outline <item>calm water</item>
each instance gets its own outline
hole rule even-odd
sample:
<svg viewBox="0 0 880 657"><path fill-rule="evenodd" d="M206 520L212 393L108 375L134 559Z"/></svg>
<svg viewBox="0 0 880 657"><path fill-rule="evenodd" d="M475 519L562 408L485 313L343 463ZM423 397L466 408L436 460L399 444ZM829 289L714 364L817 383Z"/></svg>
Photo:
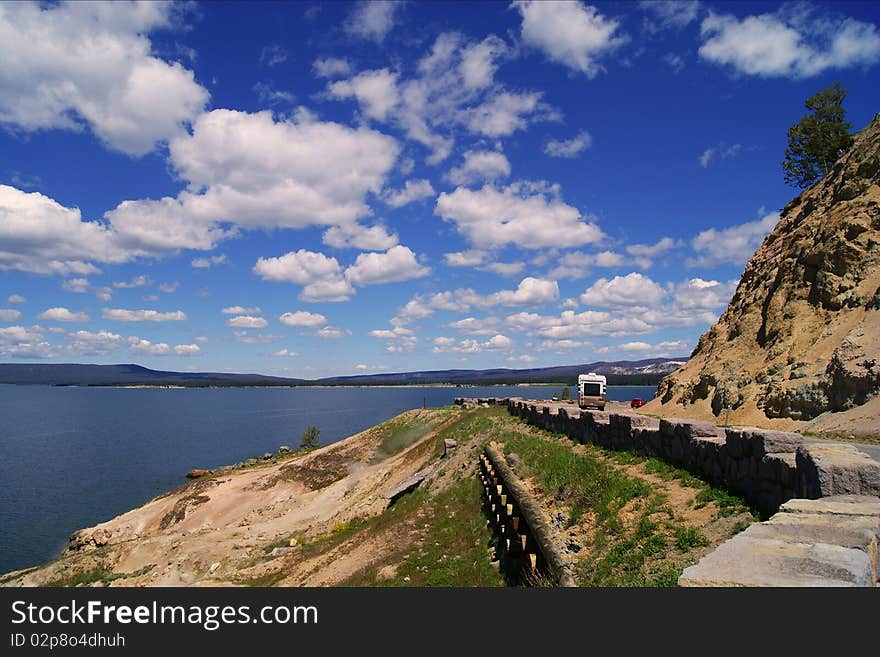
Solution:
<svg viewBox="0 0 880 657"><path fill-rule="evenodd" d="M322 444L330 444L414 407L450 405L455 397L516 396L545 400L560 392L555 387L294 388L154 389L92 388L0 385L0 572L36 565L57 555L73 531L110 519L185 481L185 473L192 468L212 468L276 450L281 444L296 448L306 426L318 426ZM655 387L608 387L608 398L621 401L635 397L652 398Z"/></svg>

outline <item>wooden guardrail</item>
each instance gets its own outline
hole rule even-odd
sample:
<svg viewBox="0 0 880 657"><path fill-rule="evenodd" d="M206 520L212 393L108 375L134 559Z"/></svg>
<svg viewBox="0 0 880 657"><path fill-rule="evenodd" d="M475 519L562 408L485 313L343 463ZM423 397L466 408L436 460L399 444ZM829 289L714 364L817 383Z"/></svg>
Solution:
<svg viewBox="0 0 880 657"><path fill-rule="evenodd" d="M484 489L490 523L499 535L499 548L504 551L504 558L524 576L520 578L525 582L536 581L547 574L558 586L576 586L565 561L553 541L552 532L538 504L506 462L503 454L494 442L485 446L480 458L480 476Z"/></svg>

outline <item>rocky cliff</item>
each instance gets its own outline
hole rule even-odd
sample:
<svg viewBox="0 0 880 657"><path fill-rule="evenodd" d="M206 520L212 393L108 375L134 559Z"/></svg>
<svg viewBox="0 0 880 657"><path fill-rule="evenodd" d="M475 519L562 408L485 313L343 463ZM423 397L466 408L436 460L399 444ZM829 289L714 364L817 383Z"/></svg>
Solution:
<svg viewBox="0 0 880 657"><path fill-rule="evenodd" d="M689 362L663 380L648 412L707 419L718 418L726 406L731 407L730 423L807 428L804 422L822 416L823 431L835 430L829 416L859 407L876 409L880 392L880 114L858 134L851 149L838 161L828 175L784 207L779 222L747 264L738 287L726 311L701 338Z"/></svg>

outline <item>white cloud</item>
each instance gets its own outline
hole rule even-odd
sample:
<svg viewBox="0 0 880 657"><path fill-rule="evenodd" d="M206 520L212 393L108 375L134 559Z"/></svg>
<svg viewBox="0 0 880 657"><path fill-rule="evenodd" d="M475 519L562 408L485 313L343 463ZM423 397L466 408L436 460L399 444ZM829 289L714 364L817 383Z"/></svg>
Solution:
<svg viewBox="0 0 880 657"><path fill-rule="evenodd" d="M493 182L498 179L508 177L511 172L511 166L504 153L496 151L466 151L464 155L464 161L461 166L451 169L447 177L452 184L464 186L479 182Z"/></svg>
<svg viewBox="0 0 880 657"><path fill-rule="evenodd" d="M457 267L475 267L484 264L489 256L489 252L478 250L466 250L468 251L444 253L444 260L448 266Z"/></svg>
<svg viewBox="0 0 880 657"><path fill-rule="evenodd" d="M111 300L112 296L112 289L109 287L93 287L92 290L97 298L103 301L107 302Z"/></svg>
<svg viewBox="0 0 880 657"><path fill-rule="evenodd" d="M386 204L395 208L401 207L410 203L433 197L436 193L432 185L426 178L419 180L407 180L403 189L397 191L389 190L384 197Z"/></svg>
<svg viewBox="0 0 880 657"><path fill-rule="evenodd" d="M280 64L288 60L289 53L285 48L278 44L270 44L263 47L260 56L260 63L270 67Z"/></svg>
<svg viewBox="0 0 880 657"><path fill-rule="evenodd" d="M592 78L604 70L599 61L628 39L617 31L621 24L616 20L607 18L598 12L595 7L584 5L580 2L562 2L543 0L539 2L517 2L516 6L522 17L522 37L524 42L539 49L550 59Z"/></svg>
<svg viewBox="0 0 880 657"><path fill-rule="evenodd" d="M636 272L623 276L616 276L612 279L600 278L580 296L580 301L587 305L603 308L622 306L656 306L663 300L664 293L661 287L648 277Z"/></svg>
<svg viewBox="0 0 880 657"><path fill-rule="evenodd" d="M568 339L561 339L557 340L546 340L541 342L537 348L540 351L554 351L560 353L575 350L590 349L594 346L592 342Z"/></svg>
<svg viewBox="0 0 880 657"><path fill-rule="evenodd" d="M290 282L304 286L299 298L304 301L346 301L355 293L349 282L343 277L341 267L336 259L317 252L301 249L296 252L290 252L279 257L259 258L252 270L265 280L279 282Z"/></svg>
<svg viewBox="0 0 880 657"><path fill-rule="evenodd" d="M291 351L285 348L278 351L272 353L272 356L279 357L295 357L300 356L298 352Z"/></svg>
<svg viewBox="0 0 880 657"><path fill-rule="evenodd" d="M490 306L497 305L513 306L524 305L539 306L557 300L559 296L559 289L556 280L549 280L527 277L521 281L516 290L503 290L490 295L483 300L480 305Z"/></svg>
<svg viewBox="0 0 880 657"><path fill-rule="evenodd" d="M552 157L563 158L574 158L591 146L592 138L587 131L582 131L570 140L551 140L544 146L544 153Z"/></svg>
<svg viewBox="0 0 880 657"><path fill-rule="evenodd" d="M310 313L306 311L298 311L294 312L286 312L279 317L280 322L286 326L297 327L303 327L316 328L327 324L327 320L324 315L316 313Z"/></svg>
<svg viewBox="0 0 880 657"><path fill-rule="evenodd" d="M589 273L589 268L593 266L600 267L619 267L629 262L622 255L612 251L604 251L592 254L577 251L567 253L557 259L557 267L547 273L552 278L566 278L575 280L585 278Z"/></svg>
<svg viewBox="0 0 880 657"><path fill-rule="evenodd" d="M154 343L148 340L133 336L128 339L129 349L133 353L149 355L165 355L170 353L171 348L166 342Z"/></svg>
<svg viewBox="0 0 880 657"><path fill-rule="evenodd" d="M342 58L327 57L316 59L313 63L313 71L317 77L328 78L343 76L350 74L352 69L350 62L346 59Z"/></svg>
<svg viewBox="0 0 880 657"><path fill-rule="evenodd" d="M296 103L296 96L288 91L277 89L270 83L260 81L254 84L253 89L256 93L259 100L263 105L271 106L281 104L288 104L292 105Z"/></svg>
<svg viewBox="0 0 880 657"><path fill-rule="evenodd" d="M683 57L674 53L666 53L663 58L664 62L672 69L673 73L678 74L686 67L686 63Z"/></svg>
<svg viewBox="0 0 880 657"><path fill-rule="evenodd" d="M171 27L176 9L171 3L71 3L43 5L35 3L4 3L0 15L0 59L4 64L0 73L0 122L24 131L56 128L80 131L85 123L110 148L135 156L145 155L157 145L184 132L184 127L201 113L209 98L208 92L195 81L193 73L177 62L168 63L152 55L152 45L147 35L154 30Z"/></svg>
<svg viewBox="0 0 880 657"><path fill-rule="evenodd" d="M521 262L491 262L479 268L481 270L493 272L501 276L511 277L521 274L525 267L525 264Z"/></svg>
<svg viewBox="0 0 880 657"><path fill-rule="evenodd" d="M152 283L151 279L143 274L135 277L130 281L113 282L113 287L118 288L127 289L141 287L151 285Z"/></svg>
<svg viewBox="0 0 880 657"><path fill-rule="evenodd" d="M432 351L436 353L444 353L448 352L463 353L480 353L486 351L506 351L512 348L514 342L509 338L502 334L497 334L488 340L481 343L472 339L467 339L456 342L453 338L439 337L434 339Z"/></svg>
<svg viewBox="0 0 880 657"><path fill-rule="evenodd" d="M236 328L259 329L267 327L269 323L264 318L247 315L231 317L226 323L227 326Z"/></svg>
<svg viewBox="0 0 880 657"><path fill-rule="evenodd" d="M679 245L678 242L670 237L663 237L656 243L647 245L643 244L635 244L625 247L628 254L648 258L652 258L662 254Z"/></svg>
<svg viewBox="0 0 880 657"><path fill-rule="evenodd" d="M258 315L262 313L262 310L258 307L245 307L236 305L237 306L224 307L221 311L222 314L231 315Z"/></svg>
<svg viewBox="0 0 880 657"><path fill-rule="evenodd" d="M115 263L125 262L138 253L122 248L112 230L101 224L82 220L80 209L64 207L52 199L37 192L27 193L10 186L0 185L0 270L14 269L39 274L68 274L89 275L101 271L90 262Z"/></svg>
<svg viewBox="0 0 880 657"><path fill-rule="evenodd" d="M16 321L21 317L21 312L17 310L11 309L0 309L0 322L9 323Z"/></svg>
<svg viewBox="0 0 880 657"><path fill-rule="evenodd" d="M701 3L697 0L642 0L639 4L642 9L652 15L651 19L646 19L645 25L649 32L655 32L661 29L668 28L678 29L686 26L698 18Z"/></svg>
<svg viewBox="0 0 880 657"><path fill-rule="evenodd" d="M234 331L235 340L242 343L249 344L265 344L283 339L283 336L274 334L255 334L245 330L241 331Z"/></svg>
<svg viewBox="0 0 880 657"><path fill-rule="evenodd" d="M27 301L26 297L16 294L12 294L7 298L8 303L23 303Z"/></svg>
<svg viewBox="0 0 880 657"><path fill-rule="evenodd" d="M880 57L880 36L875 25L848 18L819 14L807 4L786 5L774 14L751 15L741 19L731 15L719 15L712 13L701 22L701 34L704 40L699 50L700 57L713 63L730 66L739 73L768 77L808 78L818 75L828 70L874 64Z"/></svg>
<svg viewBox="0 0 880 657"><path fill-rule="evenodd" d="M714 158L727 159L737 156L742 148L742 144L734 144L730 146L726 146L722 144L717 146L706 149L698 158L699 163L703 168L707 168Z"/></svg>
<svg viewBox="0 0 880 657"><path fill-rule="evenodd" d="M397 74L390 72L387 68L362 72L350 79L336 81L328 84L327 91L332 97L339 99L355 98L358 103L364 115L377 121L385 121L401 101L397 87Z"/></svg>
<svg viewBox="0 0 880 657"><path fill-rule="evenodd" d="M345 21L343 27L348 34L381 44L394 25L395 14L401 8L402 4L391 0L362 0Z"/></svg>
<svg viewBox="0 0 880 657"><path fill-rule="evenodd" d="M193 356L198 355L201 351L200 347L196 344L183 344L177 345L174 348L175 353L180 356Z"/></svg>
<svg viewBox="0 0 880 657"><path fill-rule="evenodd" d="M386 250L398 244L398 236L393 233L389 233L386 227L380 224L367 227L360 224L350 224L342 226L334 226L325 231L322 237L323 244L339 249L354 248L364 250Z"/></svg>
<svg viewBox="0 0 880 657"><path fill-rule="evenodd" d="M179 286L179 282L174 282L172 283L164 283L159 285L159 290L164 293L169 294L175 292Z"/></svg>
<svg viewBox="0 0 880 657"><path fill-rule="evenodd" d="M75 293L85 293L89 291L90 287L88 279L84 278L75 278L73 279L69 279L62 282L61 287L65 290Z"/></svg>
<svg viewBox="0 0 880 657"><path fill-rule="evenodd" d="M398 245L383 253L364 253L359 255L354 264L347 268L345 272L346 280L355 285L361 286L394 282L404 281L427 276L431 272L430 268L420 265L416 259L414 252L407 247Z"/></svg>
<svg viewBox="0 0 880 657"><path fill-rule="evenodd" d="M194 268L210 268L213 266L228 263L228 259L226 254L220 254L220 255L203 258L196 258L191 261L191 266Z"/></svg>
<svg viewBox="0 0 880 657"><path fill-rule="evenodd" d="M39 326L26 327L20 326L0 327L0 356L16 358L49 358L55 355L54 347L44 339L43 329Z"/></svg>
<svg viewBox="0 0 880 657"><path fill-rule="evenodd" d="M530 122L558 120L560 116L541 100L543 94L539 92L501 92L494 95L483 103L470 111L467 120L468 127L472 133L489 137L504 137L526 128Z"/></svg>
<svg viewBox="0 0 880 657"><path fill-rule="evenodd" d="M339 339L343 338L347 335L350 335L350 332L337 327L327 326L318 330L313 334L317 337L324 339Z"/></svg>
<svg viewBox="0 0 880 657"><path fill-rule="evenodd" d="M704 280L700 278L693 278L673 286L671 291L674 302L678 308L689 309L716 309L726 306L730 300L738 284L738 280L731 280L724 283L713 280Z"/></svg>
<svg viewBox="0 0 880 657"><path fill-rule="evenodd" d="M103 355L116 350L124 346L127 342L122 336L108 331L91 332L83 330L68 333L66 337L69 342L66 348L68 352L78 355Z"/></svg>
<svg viewBox="0 0 880 657"><path fill-rule="evenodd" d="M355 129L337 123L320 122L304 113L277 122L270 111L250 113L218 109L201 115L193 126L193 133L170 142L170 162L179 176L188 182L188 188L172 199L125 201L106 215L123 242L154 254L182 248L209 250L221 240L235 236L240 230L347 225L371 213L364 197L369 193L379 194L400 150L395 139L364 127Z"/></svg>
<svg viewBox="0 0 880 657"><path fill-rule="evenodd" d="M185 313L181 311L161 312L151 309L143 310L118 309L104 308L102 315L103 319L127 322L146 322L184 321L188 318Z"/></svg>
<svg viewBox="0 0 880 657"><path fill-rule="evenodd" d="M692 240L691 245L697 254L697 258L690 258L685 262L689 266L713 266L724 263L731 263L737 265L742 265L749 259L761 244L764 238L774 227L778 221L779 213L771 213L759 220L749 222L719 230L712 228L701 232Z"/></svg>
<svg viewBox="0 0 880 657"><path fill-rule="evenodd" d="M575 247L599 241L604 235L597 225L587 221L575 207L566 204L560 199L558 187L531 183L516 183L500 190L488 185L479 190L470 190L460 186L450 193L440 193L434 212L445 220L454 223L459 231L477 248L496 248L511 243L525 249L536 249L546 247Z"/></svg>
<svg viewBox="0 0 880 657"><path fill-rule="evenodd" d="M413 331L401 326L390 330L383 329L369 331L368 335L375 338L387 340L385 349L390 353L399 353L413 350L417 341Z"/></svg>
<svg viewBox="0 0 880 657"><path fill-rule="evenodd" d="M62 307L54 307L46 310L36 317L44 320L70 322L84 323L89 321L89 317L87 313L83 312L73 312L66 308Z"/></svg>
<svg viewBox="0 0 880 657"><path fill-rule="evenodd" d="M447 326L467 335L493 335L499 332L502 322L499 318L491 317L481 319L469 317L458 321L450 322Z"/></svg>

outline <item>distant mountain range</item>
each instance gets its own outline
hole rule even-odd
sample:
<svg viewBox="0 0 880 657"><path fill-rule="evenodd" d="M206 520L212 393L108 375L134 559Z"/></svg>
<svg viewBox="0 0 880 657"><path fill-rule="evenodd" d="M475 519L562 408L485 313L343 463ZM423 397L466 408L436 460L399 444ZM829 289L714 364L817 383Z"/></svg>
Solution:
<svg viewBox="0 0 880 657"><path fill-rule="evenodd" d="M409 385L424 384L479 385L533 383L576 383L578 374L592 372L608 375L609 384L654 385L665 375L687 362L687 357L673 359L659 358L635 361L599 362L575 365L525 369L447 370L345 376L310 380L278 377L255 374L174 372L153 370L134 364L103 365L83 364L0 364L0 384L43 384L69 386L164 386L209 387L346 385Z"/></svg>

